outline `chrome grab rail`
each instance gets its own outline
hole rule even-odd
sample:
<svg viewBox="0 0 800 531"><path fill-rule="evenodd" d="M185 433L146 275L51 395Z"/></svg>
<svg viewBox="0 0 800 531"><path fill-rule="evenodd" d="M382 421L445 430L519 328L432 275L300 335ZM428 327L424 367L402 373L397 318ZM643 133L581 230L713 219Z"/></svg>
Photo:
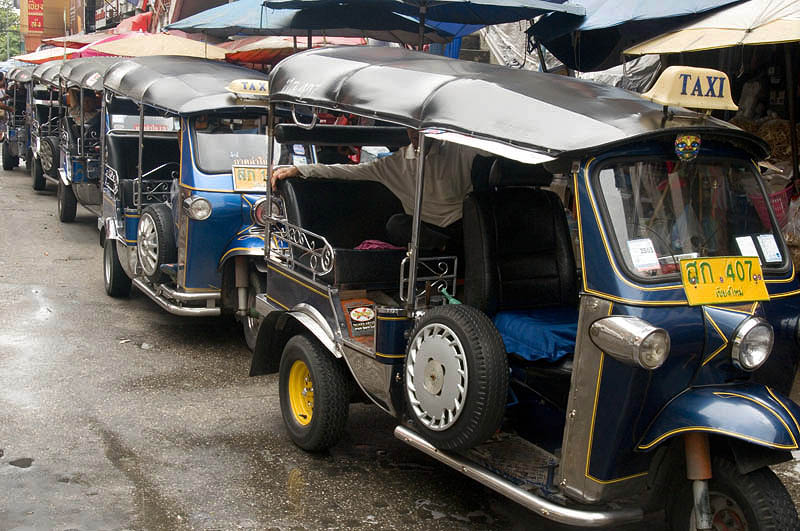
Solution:
<svg viewBox="0 0 800 531"><path fill-rule="evenodd" d="M316 281L318 276L326 275L332 271L334 266L334 250L330 243L322 236L292 224L283 219L270 217L271 230L270 257L281 260L292 270L301 270L311 275L312 280Z"/></svg>

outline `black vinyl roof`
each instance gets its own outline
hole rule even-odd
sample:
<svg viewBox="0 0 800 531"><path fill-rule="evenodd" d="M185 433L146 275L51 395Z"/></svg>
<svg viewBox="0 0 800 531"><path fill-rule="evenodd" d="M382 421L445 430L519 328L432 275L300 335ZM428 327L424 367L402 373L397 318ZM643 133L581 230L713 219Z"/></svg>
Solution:
<svg viewBox="0 0 800 531"><path fill-rule="evenodd" d="M61 66L59 72L60 77L68 87L77 87L99 91L103 89L103 77L108 68L124 59L117 57L110 57L100 56L98 57L92 57L80 58L64 61Z"/></svg>
<svg viewBox="0 0 800 531"><path fill-rule="evenodd" d="M38 65L33 71L32 76L34 80L43 82L49 84L54 85L58 84L58 77L61 65L65 62L62 60L54 60Z"/></svg>
<svg viewBox="0 0 800 531"><path fill-rule="evenodd" d="M315 49L290 56L276 66L270 76L270 97L272 101L304 103L379 118L418 129L438 129L462 134L498 145L511 146L551 158L566 152L585 151L655 133L663 135L671 130L699 129L727 138L733 137L754 156L765 157L767 146L763 141L724 122L683 109L670 107L676 118L663 123L663 106L642 99L639 95L625 90L568 77L458 60L397 48L375 47L340 47Z"/></svg>
<svg viewBox="0 0 800 531"><path fill-rule="evenodd" d="M230 108L244 108L248 106L226 90L226 86L235 79L267 79L267 75L250 69L205 59L181 56L150 56L131 59L115 65L107 71L104 82L105 89L140 103L178 114L190 114Z"/></svg>
<svg viewBox="0 0 800 531"><path fill-rule="evenodd" d="M20 83L26 83L30 81L33 70L33 66L22 66L11 68L6 75L6 79Z"/></svg>

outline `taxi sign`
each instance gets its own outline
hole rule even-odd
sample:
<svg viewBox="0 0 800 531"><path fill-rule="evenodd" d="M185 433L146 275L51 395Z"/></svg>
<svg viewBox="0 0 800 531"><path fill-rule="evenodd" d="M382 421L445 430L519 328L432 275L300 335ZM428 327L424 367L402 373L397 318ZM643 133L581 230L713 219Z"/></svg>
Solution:
<svg viewBox="0 0 800 531"><path fill-rule="evenodd" d="M681 66L671 66L664 71L650 90L640 96L646 99L665 106L678 106L697 109L720 110L738 110L732 99L730 89L730 83L727 75L723 72L711 69Z"/></svg>
<svg viewBox="0 0 800 531"><path fill-rule="evenodd" d="M243 165L233 165L232 170L234 189L236 191L266 191L266 186L268 170L267 166Z"/></svg>
<svg viewBox="0 0 800 531"><path fill-rule="evenodd" d="M269 84L268 80L260 79L237 79L232 81L227 85L226 90L242 97L269 97Z"/></svg>
<svg viewBox="0 0 800 531"><path fill-rule="evenodd" d="M770 300L764 281L759 257L714 257L708 258L685 259L680 261L681 278L689 306L759 301Z"/></svg>

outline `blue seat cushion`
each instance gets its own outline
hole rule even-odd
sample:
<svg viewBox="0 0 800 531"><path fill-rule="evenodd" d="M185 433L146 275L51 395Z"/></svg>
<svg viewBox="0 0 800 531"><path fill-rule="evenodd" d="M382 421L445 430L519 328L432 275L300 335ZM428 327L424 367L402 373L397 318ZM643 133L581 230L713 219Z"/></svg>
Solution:
<svg viewBox="0 0 800 531"><path fill-rule="evenodd" d="M494 323L501 335L507 352L516 354L529 361L544 360L554 362L566 356L574 353L577 333L578 309L571 307L557 307L518 311L506 311L497 313L494 318Z"/></svg>

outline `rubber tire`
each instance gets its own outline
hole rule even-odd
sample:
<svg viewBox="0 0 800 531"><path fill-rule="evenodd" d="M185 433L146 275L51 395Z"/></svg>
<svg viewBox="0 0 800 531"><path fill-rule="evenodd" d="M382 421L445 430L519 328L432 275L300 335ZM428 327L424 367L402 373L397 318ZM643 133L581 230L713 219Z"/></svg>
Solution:
<svg viewBox="0 0 800 531"><path fill-rule="evenodd" d="M500 334L487 316L476 308L464 305L446 305L429 309L417 323L411 334L406 356L406 368L409 364L410 347L420 329L430 324L437 323L446 325L458 336L464 350L468 369L467 392L463 409L453 425L441 431L431 430L419 422L411 404L408 383L408 375L404 374L405 397L408 416L413 421L416 431L435 446L447 450L461 450L473 447L484 442L496 432L502 422L508 397L509 375L508 360Z"/></svg>
<svg viewBox="0 0 800 531"><path fill-rule="evenodd" d="M256 270L251 270L248 277L248 311L254 307L256 294L265 292L265 282L261 275ZM254 352L257 338L260 327L260 323L256 326L252 328L252 322L250 317L245 317L241 319L244 339L249 349Z"/></svg>
<svg viewBox="0 0 800 531"><path fill-rule="evenodd" d="M31 161L31 169L30 167L33 183L33 189L37 191L42 191L46 189L46 185L47 183L42 168L41 163L37 158L33 157Z"/></svg>
<svg viewBox="0 0 800 531"><path fill-rule="evenodd" d="M117 241L106 237L103 248L103 271L104 285L107 295L116 298L120 298L129 297L131 290L132 280L126 273L121 265L116 247Z"/></svg>
<svg viewBox="0 0 800 531"><path fill-rule="evenodd" d="M8 141L2 141L2 164L3 170L9 171L14 169L19 163L18 158L10 154L10 146Z"/></svg>
<svg viewBox="0 0 800 531"><path fill-rule="evenodd" d="M774 473L767 466L746 474L741 474L732 461L719 456L712 456L712 471L713 477L709 482L709 491L723 493L736 501L744 513L749 531L780 531L800 529L800 523L795 506L787 490ZM667 521L671 531L689 531L693 509L692 483L687 480L681 482L681 486L671 505L666 506Z"/></svg>
<svg viewBox="0 0 800 531"><path fill-rule="evenodd" d="M317 341L302 335L296 335L287 342L282 353L279 370L279 393L281 410L284 422L290 437L297 446L309 452L321 452L337 444L343 434L349 412L350 392L349 376L343 363L338 360ZM288 393L288 379L291 367L296 360L304 362L309 369L314 389L314 405L310 423L304 426L298 423L294 418Z"/></svg>
<svg viewBox="0 0 800 531"><path fill-rule="evenodd" d="M73 222L76 216L77 208L77 199L71 186L66 186L61 179L59 179L57 196L58 202L58 212L60 221L67 223Z"/></svg>

